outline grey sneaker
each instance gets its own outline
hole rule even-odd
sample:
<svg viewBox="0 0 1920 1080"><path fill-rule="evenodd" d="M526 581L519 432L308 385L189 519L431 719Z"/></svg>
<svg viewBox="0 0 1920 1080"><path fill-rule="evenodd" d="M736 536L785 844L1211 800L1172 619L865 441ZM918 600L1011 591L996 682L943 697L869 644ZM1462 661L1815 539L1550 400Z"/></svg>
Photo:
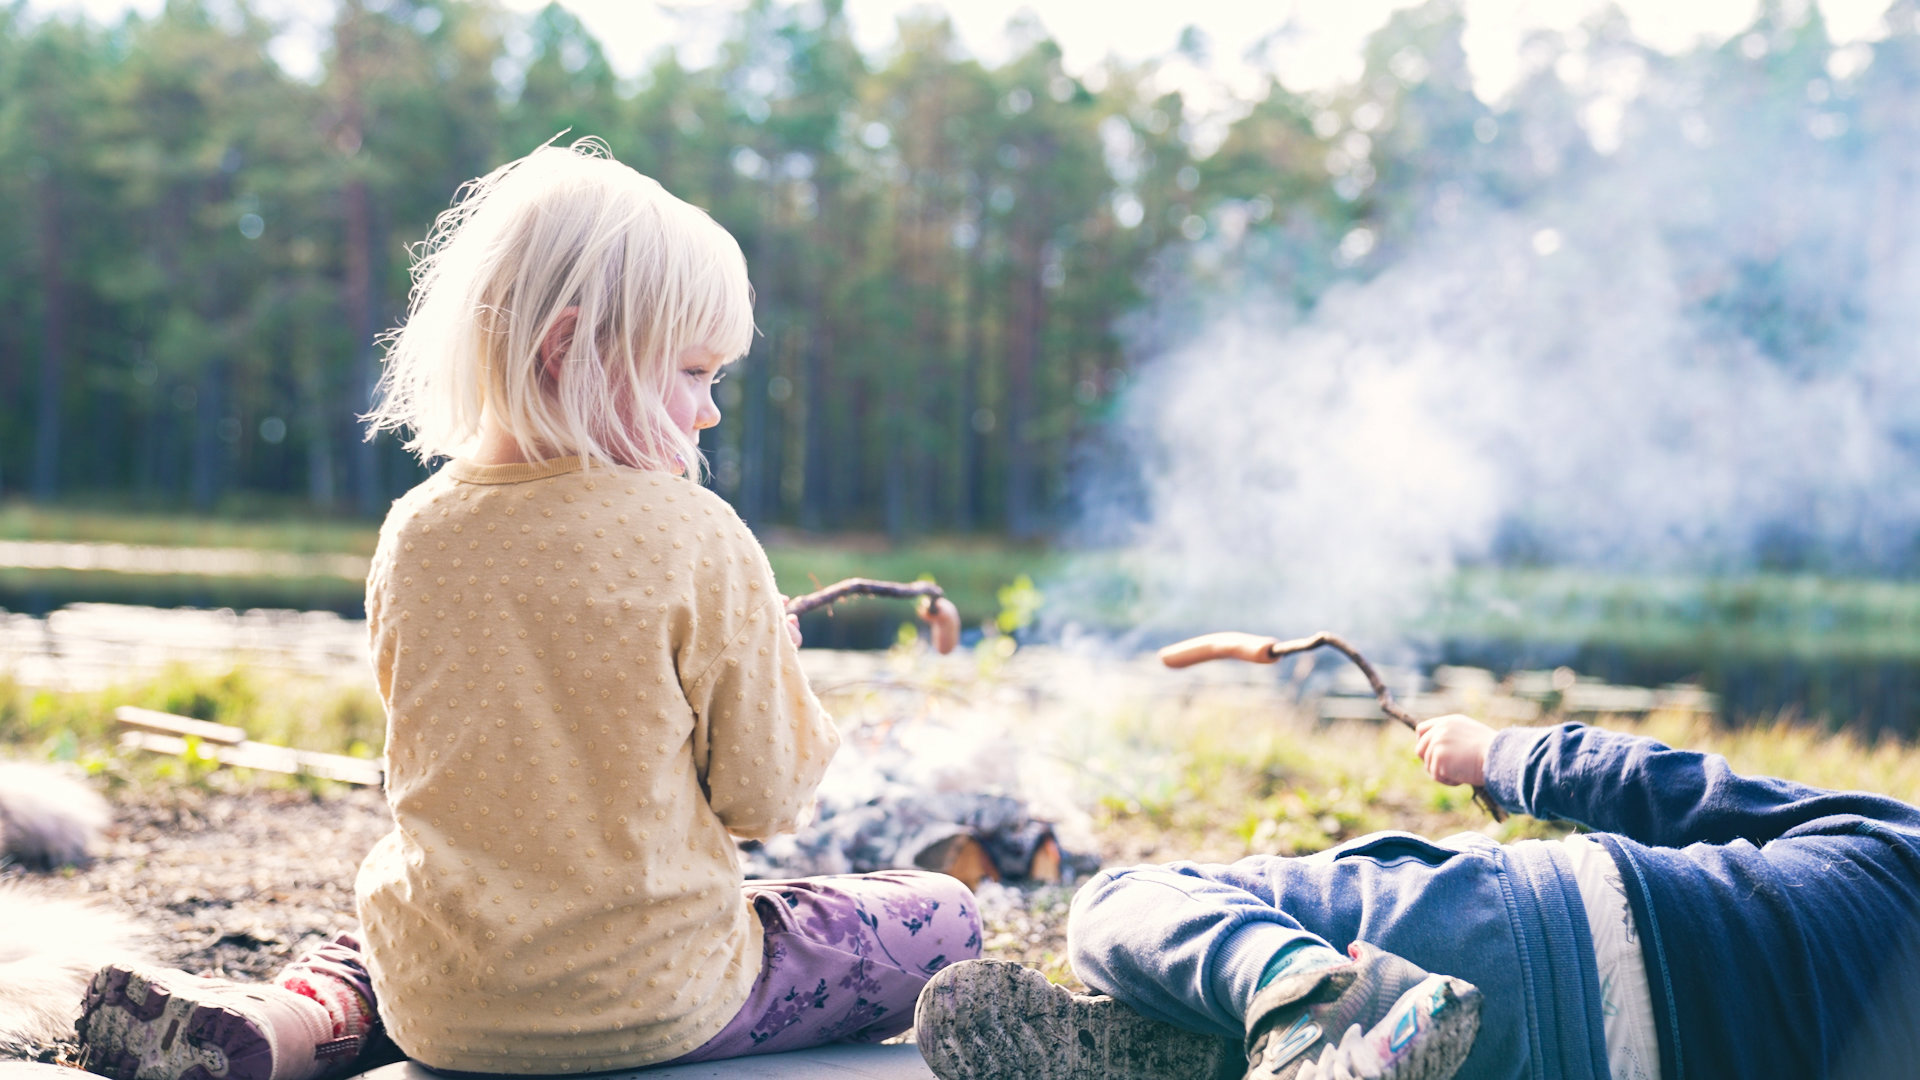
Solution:
<svg viewBox="0 0 1920 1080"><path fill-rule="evenodd" d="M114 964L97 972L89 985L76 1027L81 1059L88 1070L120 1080L311 1080L352 1061L364 1037L334 1038L332 1019L320 1003L272 984L246 984L194 976L179 970Z"/></svg>
<svg viewBox="0 0 1920 1080"><path fill-rule="evenodd" d="M1248 1013L1247 1080L1319 1080L1326 1077L1353 1077L1368 1080L1449 1080L1469 1054L1479 1029L1482 998L1476 987L1460 979L1430 974L1408 961L1362 941L1349 947L1351 962L1280 978L1257 994Z"/></svg>
<svg viewBox="0 0 1920 1080"><path fill-rule="evenodd" d="M955 964L936 974L921 992L916 1008L915 1041L934 1074L942 1080L1207 1080L1239 1076L1246 1066L1243 1052L1235 1040L1199 1034L1147 1019L1106 995L1080 995L1048 982L1038 971L1008 961L976 960Z"/></svg>

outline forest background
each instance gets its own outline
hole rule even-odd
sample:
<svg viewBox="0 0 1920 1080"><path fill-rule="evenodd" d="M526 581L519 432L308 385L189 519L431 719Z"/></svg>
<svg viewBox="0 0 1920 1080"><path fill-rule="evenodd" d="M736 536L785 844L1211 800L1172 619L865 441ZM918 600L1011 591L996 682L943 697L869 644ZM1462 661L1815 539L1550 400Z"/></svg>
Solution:
<svg viewBox="0 0 1920 1080"><path fill-rule="evenodd" d="M749 4L711 66L689 71L667 50L635 78L616 78L595 38L558 5L526 18L465 0L345 0L317 79L291 79L268 55L274 27L245 6L181 0L109 27L0 8L0 285L0 496L240 513L309 511L372 517L425 473L388 438L364 441L359 423L378 375L377 336L404 315L409 251L462 182L555 137L601 136L617 156L710 212L743 242L756 290L761 337L721 390L727 420L708 439L714 485L759 527L1038 537L1070 520L1075 479L1138 363L1126 327L1174 276L1221 275L1220 259L1258 259L1265 285L1306 310L1336 281L1379 274L1407 239L1465 197L1515 206L1545 200L1605 160L1585 120L1598 91L1555 74L1562 55L1630 52L1702 89L1698 112L1761 110L1746 126L1790 129L1830 149L1911 137L1920 70L1911 4L1895 4L1868 61L1831 51L1817 9L1766 4L1753 33L1675 60L1633 43L1620 15L1598 15L1577 41L1546 33L1528 44L1531 73L1497 114L1470 91L1457 6L1438 0L1397 13L1369 42L1363 78L1337 90L1295 95L1275 79L1260 99L1208 134L1180 95L1155 92L1155 64L1114 62L1072 78L1037 24L1011 25L1012 58L994 67L964 57L937 11L906 19L887 57L862 56L836 3ZM1803 332L1799 283L1768 271L1793 255L1778 252L1718 298L1757 340ZM1216 46L1194 31L1180 45L1194 55Z"/></svg>
<svg viewBox="0 0 1920 1080"><path fill-rule="evenodd" d="M1367 39L1358 76L1317 90L1290 90L1266 45L1187 32L1160 58L1067 66L1039 21L1014 19L994 60L971 56L938 8L916 9L888 48L863 50L838 0L746 3L697 65L664 46L637 70L621 67L565 7L521 15L482 0L340 0L314 68L292 75L273 58L281 25L237 0L182 0L105 25L10 3L0 12L0 538L367 554L377 518L427 467L360 425L379 375L379 336L405 315L410 251L463 182L554 138L589 136L715 216L746 250L762 334L717 392L727 419L705 438L713 485L758 529L789 592L844 574L938 577L968 616L1064 641L1084 631L1126 651L1217 626L1344 629L1414 665L1467 664L1503 671L1560 666L1639 686L1687 679L1723 696L1728 715L1801 714L1913 735L1920 724L1920 2L1892 0L1867 40L1833 41L1817 3L1761 0L1745 29L1686 49L1655 49L1617 9L1521 41L1512 85L1490 101L1475 93L1462 3L1434 0L1398 9ZM33 548L0 571L0 606L41 614L77 600L360 611L358 571L112 571L99 552ZM1266 76L1208 101L1168 91L1174 73L1239 54ZM893 641L896 612L812 625L808 640L842 646Z"/></svg>

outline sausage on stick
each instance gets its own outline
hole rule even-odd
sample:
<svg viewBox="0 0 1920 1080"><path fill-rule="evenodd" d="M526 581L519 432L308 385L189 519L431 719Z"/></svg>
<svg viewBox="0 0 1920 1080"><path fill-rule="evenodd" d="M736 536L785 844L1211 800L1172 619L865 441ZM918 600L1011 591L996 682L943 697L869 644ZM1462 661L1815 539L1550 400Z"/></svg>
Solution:
<svg viewBox="0 0 1920 1080"><path fill-rule="evenodd" d="M1342 653L1361 670L1385 714L1413 729L1421 722L1397 703L1376 670L1353 646L1337 635L1324 631L1310 637L1285 641L1242 632L1220 632L1184 640L1160 650L1159 658L1169 668L1181 668L1216 659L1235 659L1247 662L1269 664L1284 656L1305 652L1324 646L1333 648ZM1484 787L1474 787L1474 800L1497 821L1505 820L1507 814L1490 796Z"/></svg>

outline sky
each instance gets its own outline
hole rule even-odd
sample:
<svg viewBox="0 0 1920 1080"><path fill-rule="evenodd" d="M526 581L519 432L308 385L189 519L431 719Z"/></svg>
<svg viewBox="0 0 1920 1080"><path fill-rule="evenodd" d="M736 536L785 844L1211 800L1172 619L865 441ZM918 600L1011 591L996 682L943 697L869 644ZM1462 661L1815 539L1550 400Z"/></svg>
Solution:
<svg viewBox="0 0 1920 1080"><path fill-rule="evenodd" d="M1135 62L1170 55L1186 26L1198 26L1211 45L1205 65L1178 60L1164 66L1161 88L1182 90L1200 108L1223 107L1264 87L1263 68L1246 54L1259 48L1290 89L1303 92L1335 86L1358 75L1364 38L1409 0L1186 0L1179 4L1127 3L1120 18L1112 0L956 0L943 6L968 52L990 63L1006 56L1008 21L1031 13L1061 46L1066 70L1079 75L1112 56ZM563 0L601 40L617 70L635 73L662 47L672 45L694 67L710 58L737 1ZM1478 95L1495 106L1522 74L1519 45L1535 29L1571 30L1602 6L1602 0L1464 0L1467 22L1465 41ZM1751 23L1757 0L1615 0L1640 38L1668 52L1725 39ZM275 58L297 75L314 70L329 0L255 0L256 9L287 21L288 31L275 48ZM862 49L880 56L892 45L897 18L926 4L912 0L847 0L847 11ZM1884 33L1885 0L1816 0L1838 44L1874 39ZM33 0L32 8L111 21L130 9L151 14L164 0ZM546 0L502 0L510 10L536 11Z"/></svg>

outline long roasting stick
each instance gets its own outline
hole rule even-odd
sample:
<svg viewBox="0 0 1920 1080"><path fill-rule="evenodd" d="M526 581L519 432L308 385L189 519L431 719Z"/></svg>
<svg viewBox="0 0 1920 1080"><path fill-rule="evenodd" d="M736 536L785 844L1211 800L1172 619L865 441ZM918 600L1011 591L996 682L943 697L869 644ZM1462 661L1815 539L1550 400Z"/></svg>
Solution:
<svg viewBox="0 0 1920 1080"><path fill-rule="evenodd" d="M941 654L951 653L958 643L960 622L957 610L938 585L931 582L900 583L850 577L822 589L786 600L786 614L797 616L854 596L864 595L891 598L918 598L917 615L930 626L933 647Z"/></svg>
<svg viewBox="0 0 1920 1080"><path fill-rule="evenodd" d="M1216 659L1235 659L1255 663L1272 663L1285 656L1305 652L1325 646L1341 652L1359 668L1367 680L1383 712L1411 729L1417 728L1420 720L1400 706L1376 670L1353 646L1337 635L1323 631L1311 637L1285 641L1241 632L1219 632L1182 641L1160 650L1159 657L1167 667L1181 668ZM1507 814L1490 796L1484 787L1475 786L1473 800L1497 821L1505 820Z"/></svg>

